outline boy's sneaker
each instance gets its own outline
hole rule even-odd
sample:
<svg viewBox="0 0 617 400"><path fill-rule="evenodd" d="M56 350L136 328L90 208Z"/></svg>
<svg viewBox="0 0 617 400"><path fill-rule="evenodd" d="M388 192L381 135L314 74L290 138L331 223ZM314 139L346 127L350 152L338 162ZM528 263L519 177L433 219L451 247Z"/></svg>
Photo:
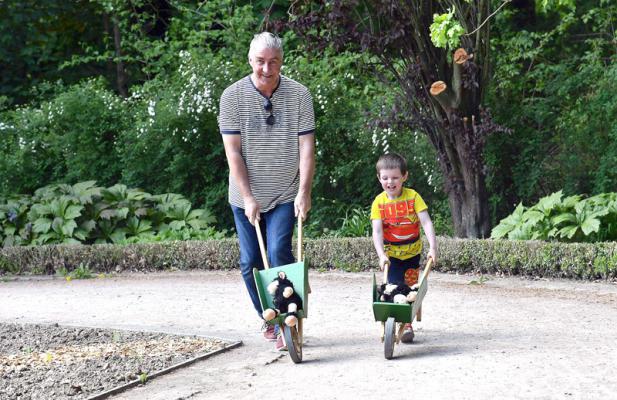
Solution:
<svg viewBox="0 0 617 400"><path fill-rule="evenodd" d="M403 333L401 337L401 342L406 343L412 343L414 338L414 333L411 323L404 324L405 325Z"/></svg>
<svg viewBox="0 0 617 400"><path fill-rule="evenodd" d="M267 324L266 324L263 331L263 335L266 340L271 341L276 341L277 339L277 335L275 327L275 325Z"/></svg>
<svg viewBox="0 0 617 400"><path fill-rule="evenodd" d="M282 334L279 334L275 344L275 349L278 351L288 351L287 347L286 345Z"/></svg>

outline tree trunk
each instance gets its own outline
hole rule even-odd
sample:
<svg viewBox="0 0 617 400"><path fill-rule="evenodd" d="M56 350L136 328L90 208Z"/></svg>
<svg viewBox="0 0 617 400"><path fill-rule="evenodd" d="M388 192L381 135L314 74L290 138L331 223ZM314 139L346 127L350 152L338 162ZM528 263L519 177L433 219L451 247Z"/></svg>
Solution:
<svg viewBox="0 0 617 400"><path fill-rule="evenodd" d="M481 171L471 171L467 168L467 173L458 176L451 173L447 175L445 192L447 192L453 223L455 236L469 238L487 238L490 234L488 198L486 189L485 178L485 174ZM460 169L464 171L465 167Z"/></svg>
<svg viewBox="0 0 617 400"><path fill-rule="evenodd" d="M121 33L117 18L118 17L114 15L112 19L113 29L113 34L115 51L116 61L116 74L117 88L120 95L124 97L128 97L128 78L123 61L122 60Z"/></svg>
<svg viewBox="0 0 617 400"><path fill-rule="evenodd" d="M478 91L466 90L463 84L464 65L473 57L460 47L453 55L451 88L443 81L437 81L432 84L429 92L437 102L433 104L434 112L442 117L442 123L437 126L432 137L435 147L439 154L441 170L445 179L445 190L448 196L456 237L481 238L488 237L490 233L488 199L486 188L482 151L486 134L479 125L479 106Z"/></svg>

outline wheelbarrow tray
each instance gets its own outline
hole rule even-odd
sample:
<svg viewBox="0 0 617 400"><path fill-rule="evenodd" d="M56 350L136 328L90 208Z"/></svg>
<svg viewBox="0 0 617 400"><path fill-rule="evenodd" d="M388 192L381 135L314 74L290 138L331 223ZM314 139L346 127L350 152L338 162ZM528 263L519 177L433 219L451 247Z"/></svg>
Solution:
<svg viewBox="0 0 617 400"><path fill-rule="evenodd" d="M427 291L428 285L428 279L423 279L417 292L417 296L414 302L410 304L397 304L386 302L380 302L378 293L377 292L377 286L375 274L373 274L373 310L375 321L385 322L390 317L394 317L396 322L405 323L412 323L420 308Z"/></svg>
<svg viewBox="0 0 617 400"><path fill-rule="evenodd" d="M307 318L309 285L308 278L308 264L306 260L305 261L262 270L255 268L253 270L254 277L261 305L264 310L269 308L274 309L273 298L267 290L267 286L277 277L280 271L284 271L288 279L294 284L294 289L302 299L303 304L303 308L297 312L297 318ZM267 323L281 325L288 313L281 313L275 318Z"/></svg>

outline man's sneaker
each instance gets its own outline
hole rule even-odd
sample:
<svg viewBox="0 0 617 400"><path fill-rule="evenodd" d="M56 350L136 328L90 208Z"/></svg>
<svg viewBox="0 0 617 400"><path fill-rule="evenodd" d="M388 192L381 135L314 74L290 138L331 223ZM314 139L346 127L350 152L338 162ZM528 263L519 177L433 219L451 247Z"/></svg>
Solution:
<svg viewBox="0 0 617 400"><path fill-rule="evenodd" d="M404 324L405 325L403 333L401 337L401 342L406 343L412 343L414 338L414 333L411 323Z"/></svg>
<svg viewBox="0 0 617 400"><path fill-rule="evenodd" d="M278 351L288 351L287 347L286 345L282 334L279 334L275 344L275 349Z"/></svg>
<svg viewBox="0 0 617 400"><path fill-rule="evenodd" d="M271 341L276 341L277 339L277 334L275 326L276 325L266 324L263 331L263 335L266 340Z"/></svg>

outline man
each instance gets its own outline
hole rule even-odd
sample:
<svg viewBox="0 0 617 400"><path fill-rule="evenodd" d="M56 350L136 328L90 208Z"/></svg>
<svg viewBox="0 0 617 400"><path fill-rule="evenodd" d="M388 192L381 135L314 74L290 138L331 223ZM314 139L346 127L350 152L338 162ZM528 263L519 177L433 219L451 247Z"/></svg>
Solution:
<svg viewBox="0 0 617 400"><path fill-rule="evenodd" d="M229 202L233 212L240 245L240 270L254 306L261 319L262 310L252 272L253 267L263 268L255 227L258 220L266 244L268 259L273 267L294 263L291 246L295 217L305 219L311 207L311 188L314 171L314 135L315 125L312 98L307 88L295 81L280 74L283 61L282 40L272 33L264 32L253 37L248 56L253 73L228 87L221 96L220 103L219 125L230 170L229 181ZM277 350L285 350L282 338L272 326L268 325L263 335L269 340L276 341Z"/></svg>

